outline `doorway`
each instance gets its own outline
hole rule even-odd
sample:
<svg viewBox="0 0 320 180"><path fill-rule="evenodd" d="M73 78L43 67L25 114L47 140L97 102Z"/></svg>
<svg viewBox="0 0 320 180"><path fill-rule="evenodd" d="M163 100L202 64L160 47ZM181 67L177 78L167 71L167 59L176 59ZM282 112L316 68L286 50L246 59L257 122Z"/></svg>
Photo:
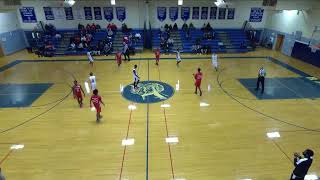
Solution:
<svg viewBox="0 0 320 180"><path fill-rule="evenodd" d="M285 36L280 34L278 34L277 37L275 48L276 51L281 51Z"/></svg>

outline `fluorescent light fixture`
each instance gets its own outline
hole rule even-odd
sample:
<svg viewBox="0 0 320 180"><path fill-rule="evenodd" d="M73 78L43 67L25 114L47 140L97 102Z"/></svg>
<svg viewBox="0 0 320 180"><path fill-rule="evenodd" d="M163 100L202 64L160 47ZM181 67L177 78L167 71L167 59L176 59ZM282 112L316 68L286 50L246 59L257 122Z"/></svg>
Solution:
<svg viewBox="0 0 320 180"><path fill-rule="evenodd" d="M161 107L164 108L168 108L172 106L169 104L162 104Z"/></svg>
<svg viewBox="0 0 320 180"><path fill-rule="evenodd" d="M73 6L76 2L75 0L65 0L64 3L69 6Z"/></svg>
<svg viewBox="0 0 320 180"><path fill-rule="evenodd" d="M179 142L178 137L167 137L166 139L166 143L171 144L175 144Z"/></svg>
<svg viewBox="0 0 320 180"><path fill-rule="evenodd" d="M216 6L219 7L223 5L225 5L225 4L224 0L217 0L215 3Z"/></svg>
<svg viewBox="0 0 320 180"><path fill-rule="evenodd" d="M131 139L123 139L122 142L122 146L126 146L133 145L135 141L133 138L129 138Z"/></svg>
<svg viewBox="0 0 320 180"><path fill-rule="evenodd" d="M24 145L20 144L16 144L14 145L13 145L9 148L12 150L17 150L25 148L24 147Z"/></svg>
<svg viewBox="0 0 320 180"><path fill-rule="evenodd" d="M178 5L181 5L179 6L183 5L183 0L178 0Z"/></svg>
<svg viewBox="0 0 320 180"><path fill-rule="evenodd" d="M115 0L111 0L111 5L116 5L116 4Z"/></svg>
<svg viewBox="0 0 320 180"><path fill-rule="evenodd" d="M308 174L310 175L306 175L304 179L305 180L318 180L318 179L317 175L313 174Z"/></svg>
<svg viewBox="0 0 320 180"><path fill-rule="evenodd" d="M267 137L271 139L279 138L280 137L280 133L278 132L269 132L268 134L267 132Z"/></svg>
<svg viewBox="0 0 320 180"><path fill-rule="evenodd" d="M138 108L134 105L129 105L128 108L130 110L136 110Z"/></svg>
<svg viewBox="0 0 320 180"><path fill-rule="evenodd" d="M211 105L209 104L204 102L200 102L200 107L207 107Z"/></svg>

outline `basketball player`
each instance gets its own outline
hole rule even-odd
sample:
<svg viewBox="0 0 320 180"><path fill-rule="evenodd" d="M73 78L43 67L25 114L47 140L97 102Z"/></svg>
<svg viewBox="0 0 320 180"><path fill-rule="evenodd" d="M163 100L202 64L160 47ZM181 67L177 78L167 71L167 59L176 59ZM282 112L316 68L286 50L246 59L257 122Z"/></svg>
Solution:
<svg viewBox="0 0 320 180"><path fill-rule="evenodd" d="M158 47L155 52L156 62L157 67L159 65L160 55L160 50Z"/></svg>
<svg viewBox="0 0 320 180"><path fill-rule="evenodd" d="M137 65L134 65L133 74L134 81L133 86L134 84L134 89L137 89L138 87L138 83L140 82L140 78L137 73Z"/></svg>
<svg viewBox="0 0 320 180"><path fill-rule="evenodd" d="M74 97L75 100L76 98L79 104L80 108L82 108L83 102L82 93L85 97L85 94L81 86L81 84L80 86L76 80L74 82L74 86L72 88L73 93Z"/></svg>
<svg viewBox="0 0 320 180"><path fill-rule="evenodd" d="M120 64L121 66L122 60L121 52L118 50L116 54L116 57L115 58L117 62L119 68Z"/></svg>
<svg viewBox="0 0 320 180"><path fill-rule="evenodd" d="M198 68L198 72L195 74L193 74L193 75L195 79L195 94L197 94L197 92L198 88L200 92L200 96L202 96L201 86L200 88L201 84L201 82L203 74L202 75L201 70L202 69Z"/></svg>
<svg viewBox="0 0 320 180"><path fill-rule="evenodd" d="M89 59L89 63L93 68L93 64L94 60L89 50L87 53L88 61Z"/></svg>
<svg viewBox="0 0 320 180"><path fill-rule="evenodd" d="M212 53L212 66L216 69L214 70L218 71L218 58L217 54Z"/></svg>
<svg viewBox="0 0 320 180"><path fill-rule="evenodd" d="M98 95L98 91L96 88L93 92L93 94L90 99L90 108L92 108L92 103L96 110L96 122L99 122L102 117L101 112L101 105L99 104L103 104L105 106L104 102L102 100L101 96Z"/></svg>
<svg viewBox="0 0 320 180"><path fill-rule="evenodd" d="M92 91L96 89L96 75L95 77L91 71L90 73L89 80L91 85L91 89Z"/></svg>
<svg viewBox="0 0 320 180"><path fill-rule="evenodd" d="M176 59L177 63L176 63L178 66L181 61L181 53L180 55L181 51L180 53L179 47L176 51Z"/></svg>

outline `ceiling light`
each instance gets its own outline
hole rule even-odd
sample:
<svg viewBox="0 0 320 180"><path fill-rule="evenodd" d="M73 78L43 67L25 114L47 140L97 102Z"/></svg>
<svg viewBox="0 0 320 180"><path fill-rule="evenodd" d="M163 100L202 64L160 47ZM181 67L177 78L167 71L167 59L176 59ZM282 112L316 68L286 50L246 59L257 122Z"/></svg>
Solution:
<svg viewBox="0 0 320 180"><path fill-rule="evenodd" d="M111 5L116 5L116 4L115 0L111 0Z"/></svg>
<svg viewBox="0 0 320 180"><path fill-rule="evenodd" d="M183 0L178 0L178 5L181 5L179 6L183 5Z"/></svg>
<svg viewBox="0 0 320 180"><path fill-rule="evenodd" d="M225 5L225 4L224 0L217 0L215 3L216 6L219 7L223 5Z"/></svg>
<svg viewBox="0 0 320 180"><path fill-rule="evenodd" d="M76 2L75 0L65 0L64 3L69 6L73 6Z"/></svg>

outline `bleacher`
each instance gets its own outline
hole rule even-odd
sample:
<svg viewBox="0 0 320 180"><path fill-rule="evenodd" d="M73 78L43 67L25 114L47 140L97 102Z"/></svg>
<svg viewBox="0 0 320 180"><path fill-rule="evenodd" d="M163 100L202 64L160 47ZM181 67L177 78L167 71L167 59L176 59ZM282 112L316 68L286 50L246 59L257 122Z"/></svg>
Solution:
<svg viewBox="0 0 320 180"><path fill-rule="evenodd" d="M170 52L172 52L179 48L181 51L183 48L183 43L184 43L181 38L180 33L178 31L174 31L172 32L171 33L171 37L173 40L174 41L173 46L169 51ZM152 32L152 45L153 49L155 49L159 48L161 52L164 52L164 50L160 48L160 41L161 43L160 34L160 30L158 29L153 29Z"/></svg>
<svg viewBox="0 0 320 180"><path fill-rule="evenodd" d="M141 34L141 38L140 40L133 43L131 47L135 49L135 52L142 52L143 50L143 43L144 41L143 30L131 30L131 31L127 33L124 33L120 31L118 31L114 38L113 45L114 51L118 50L116 49L121 49L122 51L123 45L123 37L125 36L129 36L130 33L134 36L136 33L140 33Z"/></svg>

